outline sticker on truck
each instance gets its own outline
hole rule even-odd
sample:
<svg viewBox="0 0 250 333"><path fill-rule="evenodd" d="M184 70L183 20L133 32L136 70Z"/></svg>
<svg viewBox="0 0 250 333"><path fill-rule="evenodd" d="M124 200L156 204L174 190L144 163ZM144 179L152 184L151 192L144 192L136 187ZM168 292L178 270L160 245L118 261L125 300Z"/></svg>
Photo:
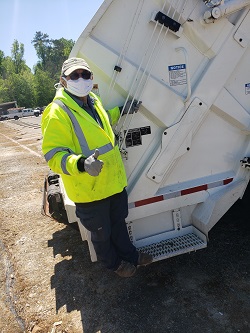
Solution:
<svg viewBox="0 0 250 333"><path fill-rule="evenodd" d="M142 136L145 135L151 134L151 127L149 126L145 126L145 127L130 129L129 129L127 133L124 130L124 135L126 135L125 144L126 142L126 147L131 147L135 146L142 145Z"/></svg>
<svg viewBox="0 0 250 333"><path fill-rule="evenodd" d="M186 64L180 64L178 65L174 65L168 66L169 74L169 78L170 86L175 86L180 85L187 84L187 79Z"/></svg>

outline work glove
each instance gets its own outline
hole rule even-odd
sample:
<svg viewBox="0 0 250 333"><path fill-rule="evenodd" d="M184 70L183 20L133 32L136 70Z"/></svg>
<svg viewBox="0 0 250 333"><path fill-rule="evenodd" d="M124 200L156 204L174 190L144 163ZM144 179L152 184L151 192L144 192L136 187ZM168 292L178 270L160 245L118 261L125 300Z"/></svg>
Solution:
<svg viewBox="0 0 250 333"><path fill-rule="evenodd" d="M100 160L97 159L99 155L99 151L97 148L94 153L87 158L86 159L82 158L80 158L77 164L79 171L86 171L89 175L94 176L98 176L101 171L102 168L104 163L102 162L104 161Z"/></svg>
<svg viewBox="0 0 250 333"><path fill-rule="evenodd" d="M135 100L134 100L132 104L132 100L128 100L126 104L125 105L123 112L123 114L127 114L129 112L131 114L138 112L140 105L143 102Z"/></svg>

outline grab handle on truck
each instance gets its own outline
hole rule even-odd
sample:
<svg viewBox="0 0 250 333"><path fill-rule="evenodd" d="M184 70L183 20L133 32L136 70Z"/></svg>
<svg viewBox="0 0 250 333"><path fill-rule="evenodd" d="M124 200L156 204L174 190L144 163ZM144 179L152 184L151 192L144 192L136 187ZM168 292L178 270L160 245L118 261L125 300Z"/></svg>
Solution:
<svg viewBox="0 0 250 333"><path fill-rule="evenodd" d="M186 49L183 47L179 47L175 49L177 52L182 51L184 55L185 59L186 68L187 82L187 96L184 100L184 104L185 103L190 99L191 95L191 82L190 77L189 70L188 55Z"/></svg>

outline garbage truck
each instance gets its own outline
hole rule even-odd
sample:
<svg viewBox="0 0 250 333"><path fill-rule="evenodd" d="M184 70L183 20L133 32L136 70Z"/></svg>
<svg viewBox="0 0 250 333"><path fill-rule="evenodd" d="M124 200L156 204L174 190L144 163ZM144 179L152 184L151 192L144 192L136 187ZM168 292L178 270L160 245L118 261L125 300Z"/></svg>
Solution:
<svg viewBox="0 0 250 333"><path fill-rule="evenodd" d="M88 62L94 74L94 92L100 96L106 109L124 105L129 100L140 104L139 111L134 113L121 114L119 122L113 127L125 166L128 180L128 191L129 213L126 221L130 239L138 249L152 254L156 261L205 248L208 243L208 233L237 200L242 198L248 185L250 172L250 0L105 0L77 40L69 57L82 57ZM82 238L88 242L92 262L96 259L89 232L83 227L75 214L75 204L69 200L61 179L59 178L60 189L69 222L78 222Z"/></svg>

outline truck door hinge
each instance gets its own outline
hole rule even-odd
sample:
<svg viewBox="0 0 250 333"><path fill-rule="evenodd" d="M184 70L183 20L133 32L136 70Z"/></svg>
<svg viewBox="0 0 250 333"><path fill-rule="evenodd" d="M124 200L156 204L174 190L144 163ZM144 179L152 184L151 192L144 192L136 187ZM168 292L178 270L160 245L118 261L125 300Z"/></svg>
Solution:
<svg viewBox="0 0 250 333"><path fill-rule="evenodd" d="M229 15L238 11L242 9L250 4L250 0L232 0L228 1L220 0L203 0L206 5L206 6L210 8L204 13L203 18L206 23L212 23L216 20Z"/></svg>

